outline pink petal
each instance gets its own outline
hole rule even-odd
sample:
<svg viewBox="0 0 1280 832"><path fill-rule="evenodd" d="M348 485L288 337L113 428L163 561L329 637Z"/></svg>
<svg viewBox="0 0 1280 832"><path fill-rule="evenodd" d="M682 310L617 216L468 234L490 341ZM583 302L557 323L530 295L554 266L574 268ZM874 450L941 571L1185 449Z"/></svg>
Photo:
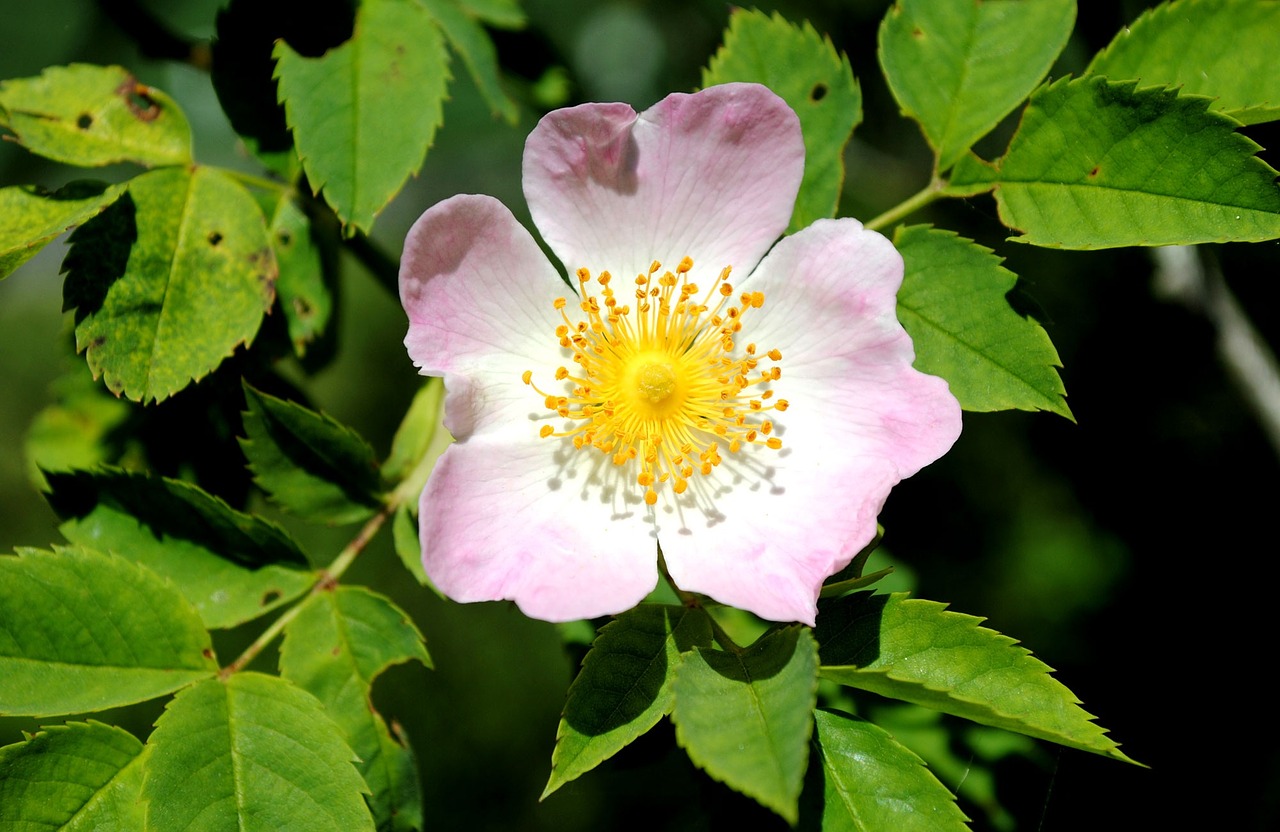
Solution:
<svg viewBox="0 0 1280 832"><path fill-rule="evenodd" d="M450 447L437 463L420 502L420 524L424 569L438 588L457 602L513 599L527 616L550 621L564 621L620 613L638 604L657 584L656 542L638 497L631 504L602 502L590 472L600 457L574 451L567 442L559 448L533 434L526 438L476 436Z"/></svg>
<svg viewBox="0 0 1280 832"><path fill-rule="evenodd" d="M524 189L534 222L572 275L582 266L596 273L605 269L624 279L645 271L655 259L673 268L685 255L713 275L726 265L745 276L787 227L803 172L804 147L797 117L782 100L762 85L728 83L693 94L672 94L639 116L626 104L586 104L550 113L542 119L527 140L524 158Z"/></svg>
<svg viewBox="0 0 1280 832"><path fill-rule="evenodd" d="M781 349L782 378L773 385L776 395L789 401L790 409L774 418L784 448L776 452L754 446L731 456L714 472L716 491L704 486L701 495L660 510L660 538L670 572L678 585L773 620L813 623L821 581L842 567L874 536L876 518L893 485L943 454L960 434L960 408L943 380L912 370L913 348L895 316L896 291L902 280L902 260L888 241L851 220L821 221L778 243L744 287L765 293L765 306L745 321L741 338L757 343L760 350Z"/></svg>
<svg viewBox="0 0 1280 832"><path fill-rule="evenodd" d="M458 195L437 204L422 215L407 235L401 263L399 293L410 322L405 342L409 355L423 374L446 376L446 425L457 440L486 427L493 430L514 429L536 438L537 425L529 419L536 412L546 415L536 394L520 381L524 370L532 370L545 381L565 359L554 333L560 318L552 303L560 296L573 298L573 294L526 231L500 202L488 196Z"/></svg>

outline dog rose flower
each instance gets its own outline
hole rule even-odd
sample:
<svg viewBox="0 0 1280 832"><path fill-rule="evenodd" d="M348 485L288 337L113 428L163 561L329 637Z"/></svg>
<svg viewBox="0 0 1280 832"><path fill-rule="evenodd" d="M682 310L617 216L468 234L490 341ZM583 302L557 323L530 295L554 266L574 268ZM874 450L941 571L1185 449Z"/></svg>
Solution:
<svg viewBox="0 0 1280 832"><path fill-rule="evenodd" d="M850 219L822 220L782 240L801 180L805 155L798 119L785 103L762 85L728 84L690 95L673 94L639 115L626 104L587 104L549 113L528 136L523 163L524 191L534 223L570 277L568 284L503 204L488 196L458 195L429 208L407 234L400 275L401 298L410 322L405 346L421 373L445 377L445 424L457 440L438 461L420 500L420 532L425 570L440 590L459 602L512 599L530 616L557 621L619 613L641 601L656 586L658 547L677 586L774 620L813 624L820 585L873 538L878 514L893 485L944 454L960 434L960 408L943 380L913 370L914 348L894 315L904 262L887 239Z"/></svg>

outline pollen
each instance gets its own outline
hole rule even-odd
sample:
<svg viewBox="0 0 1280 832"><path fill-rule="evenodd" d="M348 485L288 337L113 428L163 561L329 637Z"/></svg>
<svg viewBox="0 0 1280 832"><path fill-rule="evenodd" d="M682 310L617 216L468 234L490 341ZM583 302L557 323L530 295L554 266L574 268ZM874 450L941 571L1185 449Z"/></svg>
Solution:
<svg viewBox="0 0 1280 832"><path fill-rule="evenodd" d="M752 445L777 451L783 445L767 412L787 410L788 401L774 398L773 383L781 379L781 351L748 343L738 347L747 316L766 302L762 292L736 294L726 266L704 292L690 279L695 263L686 256L669 272L657 260L627 288L614 291L611 273L577 270L579 320L570 320L573 299L557 298L553 303L562 320L551 335L572 354L570 365L544 370L563 386L556 393L539 389L532 370L523 371L521 380L532 387L552 414L568 421L563 431L546 424L539 429L540 438L570 438L575 449L602 454L612 465L629 468L628 478L642 491L645 504L655 506L660 488L669 487L677 496L686 492L697 475L708 476L729 457Z"/></svg>

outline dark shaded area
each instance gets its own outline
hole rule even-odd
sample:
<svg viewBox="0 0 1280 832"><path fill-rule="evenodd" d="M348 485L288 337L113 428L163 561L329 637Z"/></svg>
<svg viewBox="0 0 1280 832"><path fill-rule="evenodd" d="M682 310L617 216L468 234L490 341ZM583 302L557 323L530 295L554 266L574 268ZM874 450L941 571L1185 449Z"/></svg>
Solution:
<svg viewBox="0 0 1280 832"><path fill-rule="evenodd" d="M253 140L261 152L283 151L293 146L282 107L277 100L272 52L277 40L283 40L298 53L310 57L316 57L351 38L356 5L349 0L232 0L217 16L217 39L213 42L211 75L218 98L234 129L243 137Z"/></svg>

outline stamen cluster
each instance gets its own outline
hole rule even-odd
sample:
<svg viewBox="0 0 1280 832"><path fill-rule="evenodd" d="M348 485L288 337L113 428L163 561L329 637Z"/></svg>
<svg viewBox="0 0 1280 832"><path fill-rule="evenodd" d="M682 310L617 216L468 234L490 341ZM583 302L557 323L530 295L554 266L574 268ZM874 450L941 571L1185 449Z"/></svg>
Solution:
<svg viewBox="0 0 1280 832"><path fill-rule="evenodd" d="M523 381L543 396L546 408L573 423L561 432L544 424L540 436L571 438L576 449L593 448L608 456L616 467L639 461L635 482L644 489L645 503L655 505L659 485L670 482L675 494L684 494L695 474L707 475L722 462L721 448L733 454L749 443L777 449L783 446L766 412L787 410L788 401L775 398L770 383L781 378L779 349L761 350L752 342L739 352L735 346L747 312L763 306L764 293L741 292L735 303L727 266L699 300L699 286L687 279L694 263L686 256L672 273L656 261L634 280L634 305L620 303L609 271L597 275L598 295L592 293L593 278L586 268L578 270L580 307L586 319L573 323L566 314L567 298L554 300L563 322L554 332L561 346L571 351L575 368L557 367L554 379L573 385L566 395L549 394L532 383L532 371L523 372Z"/></svg>

